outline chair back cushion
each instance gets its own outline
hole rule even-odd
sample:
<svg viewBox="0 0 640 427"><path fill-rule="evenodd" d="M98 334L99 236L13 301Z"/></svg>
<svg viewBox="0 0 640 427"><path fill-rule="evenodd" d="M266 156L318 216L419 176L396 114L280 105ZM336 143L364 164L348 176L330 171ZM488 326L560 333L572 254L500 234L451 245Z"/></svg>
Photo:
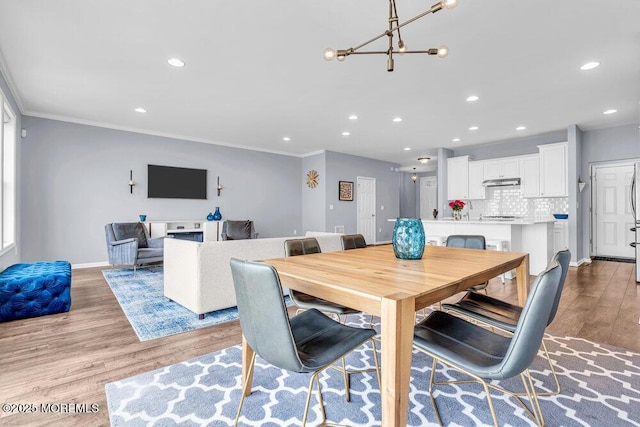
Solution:
<svg viewBox="0 0 640 427"><path fill-rule="evenodd" d="M252 234L253 222L250 220L228 220L224 223L226 230L225 229L226 236L226 240L239 240L250 239Z"/></svg>
<svg viewBox="0 0 640 427"><path fill-rule="evenodd" d="M347 250L361 248L365 248L367 245L365 238L362 234L354 234L350 235L345 235L341 236L342 249Z"/></svg>
<svg viewBox="0 0 640 427"><path fill-rule="evenodd" d="M230 262L242 333L253 350L261 357L273 365L283 369L300 372L304 367L298 355L283 297L281 284L276 270L269 264L246 261L235 258L231 258Z"/></svg>
<svg viewBox="0 0 640 427"><path fill-rule="evenodd" d="M130 223L113 223L112 226L114 235L117 240L122 240L132 238L136 238L138 241L138 248L147 248L148 246L147 237L145 228L143 224L139 222L134 222Z"/></svg>
<svg viewBox="0 0 640 427"><path fill-rule="evenodd" d="M454 247L476 249L486 249L486 244L485 237L481 235L450 235L447 239L446 246L450 247Z"/></svg>
<svg viewBox="0 0 640 427"><path fill-rule="evenodd" d="M294 256L310 254L321 253L321 250L318 242L316 238L310 237L309 238L293 239L286 240L284 243L285 251L285 256Z"/></svg>
<svg viewBox="0 0 640 427"><path fill-rule="evenodd" d="M541 345L543 337L552 308L554 300L560 286L562 267L556 262L552 261L549 267L536 278L521 314L512 338L504 357L503 363L500 369L502 378L509 378L522 372L531 365Z"/></svg>

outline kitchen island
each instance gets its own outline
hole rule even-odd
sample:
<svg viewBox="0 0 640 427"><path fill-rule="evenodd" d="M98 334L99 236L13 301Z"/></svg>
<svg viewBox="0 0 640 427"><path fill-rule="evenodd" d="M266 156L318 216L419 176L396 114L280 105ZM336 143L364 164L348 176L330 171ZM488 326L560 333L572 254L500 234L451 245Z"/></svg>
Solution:
<svg viewBox="0 0 640 427"><path fill-rule="evenodd" d="M510 251L529 253L529 273L536 276L543 271L554 254L554 219L516 219L507 221L503 220L474 219L457 221L447 218L438 220L422 220L427 238L434 240L446 240L447 236L456 234L475 235L483 235L487 241L506 241Z"/></svg>

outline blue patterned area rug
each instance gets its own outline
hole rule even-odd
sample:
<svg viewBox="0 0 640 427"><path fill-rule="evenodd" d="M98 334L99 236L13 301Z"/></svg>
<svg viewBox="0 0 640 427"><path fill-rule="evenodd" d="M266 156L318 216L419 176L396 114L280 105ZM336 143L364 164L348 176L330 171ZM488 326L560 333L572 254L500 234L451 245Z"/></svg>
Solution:
<svg viewBox="0 0 640 427"><path fill-rule="evenodd" d="M179 304L170 300L163 295L163 271L162 266L138 268L134 278L132 268L111 269L103 270L103 274L139 339L143 341L159 338L180 333L237 319L237 311L235 307L207 313L203 319L199 320L197 315Z"/></svg>
<svg viewBox="0 0 640 427"><path fill-rule="evenodd" d="M233 424L241 390L241 348L236 346L147 373L107 384L106 390L111 426L228 426ZM640 354L575 338L548 337L547 345L561 382L561 396L539 397L546 424L550 426L640 426ZM246 426L266 426L301 425L309 374L295 374L277 369L257 357L253 383L253 393L245 400L240 424ZM351 403L344 400L342 374L329 368L321 377L328 421L353 426L380 426L380 395L376 378L369 374L352 375ZM436 396L445 425L471 426L492 425L492 419L481 386L474 383L437 387ZM438 425L427 390L432 359L422 353L414 352L412 366L408 426ZM497 392L492 393L500 425L524 426L535 425L515 400ZM546 361L539 355L531 368L538 390L548 390L554 386ZM363 347L350 355L347 362L352 368L373 367L371 347ZM439 365L437 380L463 378L458 372ZM313 395L309 424L317 425L321 419L316 399ZM367 325L368 316L350 316L351 324ZM522 390L521 382L510 380L499 383L512 389Z"/></svg>

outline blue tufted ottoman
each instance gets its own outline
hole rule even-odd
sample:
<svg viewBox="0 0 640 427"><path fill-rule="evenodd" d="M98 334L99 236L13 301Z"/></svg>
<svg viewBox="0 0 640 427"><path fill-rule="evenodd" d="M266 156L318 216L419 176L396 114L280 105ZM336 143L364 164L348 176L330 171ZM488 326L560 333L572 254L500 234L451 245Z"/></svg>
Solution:
<svg viewBox="0 0 640 427"><path fill-rule="evenodd" d="M0 321L4 321L27 318L69 311L71 304L70 288L71 284L71 264L66 261L52 261L50 262L42 262L15 264L0 272Z"/></svg>

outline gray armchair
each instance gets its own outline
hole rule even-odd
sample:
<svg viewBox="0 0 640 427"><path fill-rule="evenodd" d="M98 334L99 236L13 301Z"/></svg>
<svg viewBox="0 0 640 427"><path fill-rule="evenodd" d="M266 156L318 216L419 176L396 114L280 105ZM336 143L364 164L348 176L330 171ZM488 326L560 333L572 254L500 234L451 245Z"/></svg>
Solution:
<svg viewBox="0 0 640 427"><path fill-rule="evenodd" d="M223 224L221 234L222 240L234 240L255 239L258 237L258 233L255 232L253 221L249 220L226 220Z"/></svg>
<svg viewBox="0 0 640 427"><path fill-rule="evenodd" d="M146 228L141 222L134 223L112 223L105 225L105 234L110 265L132 265L134 269L134 276L138 265L156 262L163 261L164 237L151 239L149 236Z"/></svg>

